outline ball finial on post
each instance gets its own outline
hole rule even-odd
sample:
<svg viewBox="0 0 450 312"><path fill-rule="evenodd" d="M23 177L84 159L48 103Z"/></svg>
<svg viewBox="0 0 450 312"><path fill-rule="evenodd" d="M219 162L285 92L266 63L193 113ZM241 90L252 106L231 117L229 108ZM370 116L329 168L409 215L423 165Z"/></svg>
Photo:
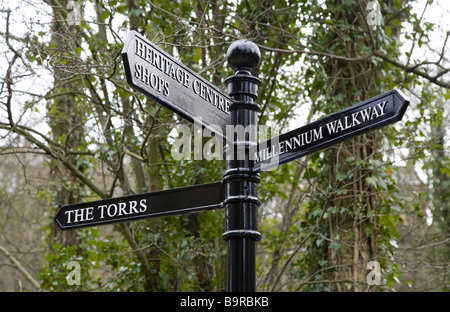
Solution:
<svg viewBox="0 0 450 312"><path fill-rule="evenodd" d="M236 71L240 69L247 69L254 70L258 66L261 57L259 48L256 44L250 41L245 39L241 39L236 41L231 44L227 52L227 60L229 65Z"/></svg>

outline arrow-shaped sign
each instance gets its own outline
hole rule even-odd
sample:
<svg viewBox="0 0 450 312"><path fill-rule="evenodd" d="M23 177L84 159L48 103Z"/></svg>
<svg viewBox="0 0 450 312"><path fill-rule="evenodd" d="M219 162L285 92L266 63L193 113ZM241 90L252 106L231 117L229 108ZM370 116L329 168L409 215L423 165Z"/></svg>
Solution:
<svg viewBox="0 0 450 312"><path fill-rule="evenodd" d="M221 182L212 183L152 192L77 204L73 204L62 206L56 215L54 220L62 230L101 225L112 223L128 221L133 221L139 219L164 216L209 210L221 208L223 199Z"/></svg>
<svg viewBox="0 0 450 312"><path fill-rule="evenodd" d="M226 132L226 125L231 125L230 106L232 99L196 73L143 37L135 31L131 31L128 35L122 53L128 84L191 122L196 121L218 135L225 138Z"/></svg>
<svg viewBox="0 0 450 312"><path fill-rule="evenodd" d="M367 100L314 122L259 144L253 150L251 155L255 161L255 170L266 170L281 164L326 148L330 146L355 136L387 125L401 120L410 102L401 91L395 89Z"/></svg>

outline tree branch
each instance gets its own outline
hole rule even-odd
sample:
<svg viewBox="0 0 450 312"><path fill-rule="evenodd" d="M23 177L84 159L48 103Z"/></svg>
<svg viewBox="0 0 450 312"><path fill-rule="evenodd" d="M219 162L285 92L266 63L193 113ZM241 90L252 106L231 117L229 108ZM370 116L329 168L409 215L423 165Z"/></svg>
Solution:
<svg viewBox="0 0 450 312"><path fill-rule="evenodd" d="M24 276L38 291L40 289L40 285L38 281L35 279L33 277L21 264L18 260L7 251L4 247L0 245L0 250L14 265Z"/></svg>
<svg viewBox="0 0 450 312"><path fill-rule="evenodd" d="M53 149L41 142L32 135L19 127L15 127L9 130L13 132L18 134L22 136L30 142L35 145L42 150L48 155L63 163L71 172L85 184L100 197L104 199L104 198L108 198L108 195L99 188L85 175L81 171L77 169L75 165L70 162L64 155Z"/></svg>

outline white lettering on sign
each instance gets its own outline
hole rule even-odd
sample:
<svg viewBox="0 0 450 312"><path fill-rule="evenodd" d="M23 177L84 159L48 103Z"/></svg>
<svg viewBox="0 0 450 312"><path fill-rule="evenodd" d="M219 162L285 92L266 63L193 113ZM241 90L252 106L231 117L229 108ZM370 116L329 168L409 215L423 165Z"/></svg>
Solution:
<svg viewBox="0 0 450 312"><path fill-rule="evenodd" d="M167 57L139 38L135 36L135 54L147 63L150 67L136 62L134 69L134 77L155 90L167 97L171 94L170 90L171 82L182 86L192 91L197 96L221 111L230 114L230 101L207 84L201 80L196 78L192 78L190 73L172 61Z"/></svg>
<svg viewBox="0 0 450 312"><path fill-rule="evenodd" d="M223 111L229 113L229 110L230 102L228 101L223 97L211 88L207 87L209 86L205 84L202 81L195 79L192 84L192 89L194 93L198 95L209 103L213 105Z"/></svg>
<svg viewBox="0 0 450 312"><path fill-rule="evenodd" d="M147 210L147 199L142 199L138 201L134 200L115 203L112 203L108 205L100 205L91 207L69 210L65 211L65 215L67 218L67 224L83 222L85 221L100 220L107 218L113 218L119 216L134 215L146 212Z"/></svg>
<svg viewBox="0 0 450 312"><path fill-rule="evenodd" d="M93 207L89 207L87 208L83 208L66 211L65 213L68 219L67 223L87 221L93 220L94 216L93 215Z"/></svg>
<svg viewBox="0 0 450 312"><path fill-rule="evenodd" d="M332 139L333 137L341 132L366 123L385 115L385 112L387 101L382 102L342 117L329 122L316 128L312 129L276 143L259 150L253 156L256 163L270 159L291 151L295 150L300 147L307 146L319 140L324 139L324 135L328 138ZM325 135L327 131L329 135Z"/></svg>
<svg viewBox="0 0 450 312"><path fill-rule="evenodd" d="M367 122L384 115L385 106L387 101L382 102L378 104L367 108L357 112L351 114L351 116L344 116L344 118L338 119L326 124L329 134L335 134L341 131L346 130L353 127L363 123Z"/></svg>
<svg viewBox="0 0 450 312"><path fill-rule="evenodd" d="M136 62L135 67L135 77L140 80L147 85L161 93L165 96L169 96L169 83L160 77L157 76L154 72L150 72L147 68L142 65Z"/></svg>

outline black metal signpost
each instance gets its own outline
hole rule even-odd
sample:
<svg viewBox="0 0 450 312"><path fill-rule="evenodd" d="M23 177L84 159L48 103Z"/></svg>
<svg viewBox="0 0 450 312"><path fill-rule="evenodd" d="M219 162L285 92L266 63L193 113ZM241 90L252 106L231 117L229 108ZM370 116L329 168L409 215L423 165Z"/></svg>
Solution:
<svg viewBox="0 0 450 312"><path fill-rule="evenodd" d="M390 91L257 145L256 138L249 133L240 134L236 132L227 137L227 126L239 129L257 128L257 113L259 106L256 102L260 80L250 74L260 62L260 51L254 43L246 40L238 40L229 47L227 54L228 63L235 71L234 75L226 79L228 95L224 94L216 87L135 32L130 32L122 52L128 84L192 122L198 121L205 127L226 139L227 168L222 181L218 182L77 204L62 206L54 219L61 229L65 230L147 218L225 208L225 231L222 238L228 242L228 291L250 292L255 291L255 256L256 242L262 237L258 230L258 205L257 186L260 181L259 172L328 147L342 141L400 120L409 104L408 99L398 90Z"/></svg>

